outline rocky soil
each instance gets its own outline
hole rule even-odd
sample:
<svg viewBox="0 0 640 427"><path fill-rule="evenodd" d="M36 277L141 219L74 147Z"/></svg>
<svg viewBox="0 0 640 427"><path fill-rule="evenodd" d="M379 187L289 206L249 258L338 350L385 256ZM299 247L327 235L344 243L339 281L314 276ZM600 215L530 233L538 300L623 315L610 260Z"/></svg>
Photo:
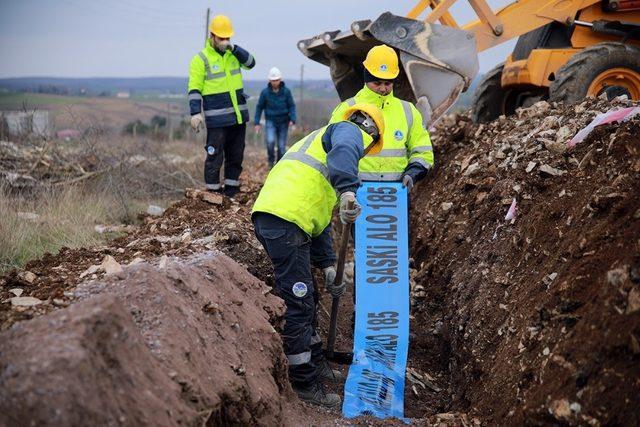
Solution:
<svg viewBox="0 0 640 427"><path fill-rule="evenodd" d="M412 196L411 235L412 338L408 365L405 413L419 425L637 425L640 402L640 226L640 118L597 128L585 141L568 151L565 142L599 113L632 104L591 100L572 106L537 104L513 117L477 126L465 115L448 117L432 132L438 168L414 189ZM277 330L282 303L266 291L273 282L270 264L253 234L248 212L267 170L255 162L243 176L243 194L235 201L192 190L160 216L144 216L144 224L101 248L65 249L3 276L0 283L0 377L4 386L0 398L5 423L73 424L78 419L113 425L230 423L307 425L352 424L335 413L320 412L295 402L287 382ZM338 348L350 347L349 297L344 298ZM322 301L320 330L326 330L328 299ZM357 425L389 425L366 418L354 421Z"/></svg>
<svg viewBox="0 0 640 427"><path fill-rule="evenodd" d="M631 105L625 101L590 100L574 106L550 105L544 102L519 112L518 116L477 126L470 123L468 116L450 117L432 133L437 149L438 171L419 185L412 197L412 254L414 258L413 286L416 341L411 348L418 367L441 379L443 391L424 398L425 406L471 413L490 424L532 425L638 425L640 419L640 239L640 117L598 128L573 150L566 150L566 142L600 112Z"/></svg>

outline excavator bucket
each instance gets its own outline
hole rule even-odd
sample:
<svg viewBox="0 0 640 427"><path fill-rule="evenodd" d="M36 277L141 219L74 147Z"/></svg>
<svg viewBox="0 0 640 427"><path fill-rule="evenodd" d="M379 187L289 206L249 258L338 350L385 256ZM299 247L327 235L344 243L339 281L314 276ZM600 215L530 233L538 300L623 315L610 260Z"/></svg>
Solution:
<svg viewBox="0 0 640 427"><path fill-rule="evenodd" d="M386 12L374 21L367 20L353 22L350 31L330 31L310 39L302 40L298 43L298 48L305 56L330 67L331 76L340 98L344 100L355 95L363 86L363 62L370 48L377 45L385 44L394 48L399 52L399 58L402 65L400 74L394 85L394 94L400 98L415 103L422 114L425 125L430 125L434 122L453 105L460 93L466 90L478 71L478 59L474 35L466 31L446 26L438 25L398 16Z"/></svg>

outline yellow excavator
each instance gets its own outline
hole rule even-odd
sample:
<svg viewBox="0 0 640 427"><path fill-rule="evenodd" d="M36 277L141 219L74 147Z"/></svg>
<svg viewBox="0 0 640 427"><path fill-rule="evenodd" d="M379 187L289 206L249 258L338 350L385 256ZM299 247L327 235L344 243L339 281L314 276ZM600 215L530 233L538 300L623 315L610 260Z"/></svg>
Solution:
<svg viewBox="0 0 640 427"><path fill-rule="evenodd" d="M448 10L458 0L420 0L405 17L385 13L375 20L355 21L349 31L329 31L315 37L298 42L298 47L307 57L329 66L332 78L341 100L353 96L363 85L363 60L371 46L386 44L398 50L403 69L393 89L397 96L415 103L425 118L425 124L431 124L451 107L461 92L469 88L478 71L478 53L517 37L518 41L512 53L506 60L484 75L477 86L472 107L472 115L475 122L490 121L500 116L513 114L518 107L526 107L540 100L575 102L587 96L599 96L605 93L610 98L624 94L634 100L640 100L640 0L518 0L497 11L493 11L485 0L467 0L479 18L461 27ZM429 9L425 18L419 17Z"/></svg>

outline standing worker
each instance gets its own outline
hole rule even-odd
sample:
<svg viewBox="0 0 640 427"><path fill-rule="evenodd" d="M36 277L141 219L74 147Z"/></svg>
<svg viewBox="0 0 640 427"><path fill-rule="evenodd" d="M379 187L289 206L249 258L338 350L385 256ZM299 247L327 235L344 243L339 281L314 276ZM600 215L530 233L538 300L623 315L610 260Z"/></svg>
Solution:
<svg viewBox="0 0 640 427"><path fill-rule="evenodd" d="M189 82L188 87L191 118L191 127L197 132L206 124L207 131L204 173L206 187L209 191L222 192L223 187L220 181L220 171L224 159L225 164L224 194L232 198L240 189L239 177L242 171L242 165L245 143L246 123L249 119L248 109L243 89L241 68L250 69L255 66L255 60L251 54L230 40L234 33L230 19L222 14L213 17L209 28L210 36L204 49L194 56L190 63Z"/></svg>
<svg viewBox="0 0 640 427"><path fill-rule="evenodd" d="M344 110L341 121L317 130L292 146L270 172L252 210L252 218L256 235L273 263L277 292L286 303L285 324L283 332L284 350L289 366L289 376L294 389L303 401L330 408L337 408L342 401L338 395L325 393L319 378L335 378L322 353L322 342L315 329L317 295L311 270L311 262L318 258L334 259L329 235L326 231L331 220L333 209L339 199L339 215L342 223L354 223L361 210L355 199L355 193L360 183L358 176L358 163L363 156L374 155L382 149L385 124L381 113L374 105L357 104ZM326 289L335 297L341 296L345 289L344 283L335 283L335 268L330 265L322 264Z"/></svg>
<svg viewBox="0 0 640 427"><path fill-rule="evenodd" d="M269 166L271 169L275 162L280 160L286 151L286 146L288 130L289 126L293 126L296 121L296 107L291 92L282 80L282 74L278 68L272 67L268 75L269 82L266 88L262 90L256 109L254 122L256 132L259 133L261 129L260 121L263 110L265 114L265 136ZM277 141L277 155L273 152Z"/></svg>
<svg viewBox="0 0 640 427"><path fill-rule="evenodd" d="M364 181L400 181L410 191L417 182L425 176L435 163L429 133L423 126L421 114L415 106L408 102L395 97L393 93L394 80L399 74L398 56L392 48L385 45L379 45L370 49L363 64L365 86L353 97L339 104L332 114L331 123L339 121L344 111L357 103L370 103L380 108L384 117L385 125L385 147L379 154L362 159L359 166L360 178Z"/></svg>

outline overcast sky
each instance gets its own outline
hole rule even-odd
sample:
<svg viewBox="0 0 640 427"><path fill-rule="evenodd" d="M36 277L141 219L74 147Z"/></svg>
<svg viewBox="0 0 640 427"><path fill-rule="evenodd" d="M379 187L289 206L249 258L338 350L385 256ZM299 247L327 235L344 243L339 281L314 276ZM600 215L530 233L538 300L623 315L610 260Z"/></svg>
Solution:
<svg viewBox="0 0 640 427"><path fill-rule="evenodd" d="M189 59L203 46L206 9L210 7L213 14L223 13L231 17L236 35L233 41L253 53L257 61L256 68L244 74L247 79L265 79L269 68L277 65L287 77L298 78L301 64L305 64L305 78L329 78L328 68L307 59L296 49L296 41L330 30L348 29L352 21L374 17L387 10L399 15L405 15L417 1L347 0L228 0L220 1L184 0L179 2L174 0L0 0L0 77L46 76L63 77L112 77L187 76ZM511 43L481 54L481 70L485 71L504 59L513 47ZM459 0L454 7L454 16L462 23L469 21L474 15L467 1ZM510 0L489 0L493 7L505 5Z"/></svg>

